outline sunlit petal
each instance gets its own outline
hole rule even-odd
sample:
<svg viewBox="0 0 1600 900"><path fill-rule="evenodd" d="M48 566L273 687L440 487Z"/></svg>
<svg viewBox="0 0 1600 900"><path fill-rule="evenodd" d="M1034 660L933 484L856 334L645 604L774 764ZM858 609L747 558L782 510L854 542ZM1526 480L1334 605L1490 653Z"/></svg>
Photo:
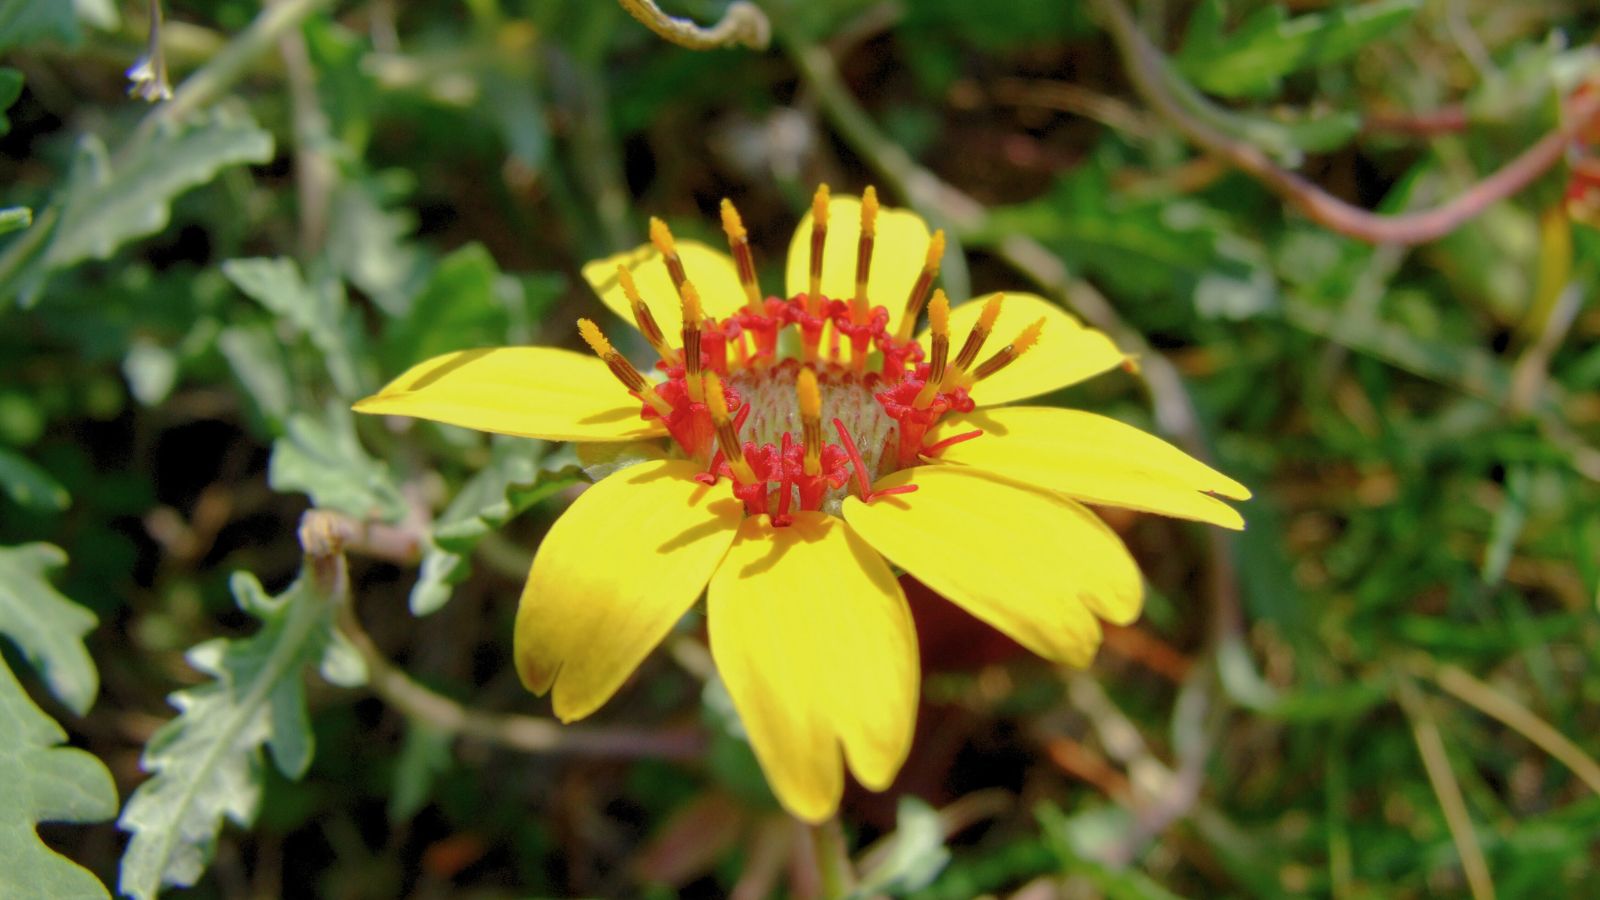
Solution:
<svg viewBox="0 0 1600 900"><path fill-rule="evenodd" d="M583 717L594 711L611 696L692 605L736 535L742 507L726 492L693 481L697 465L686 461L641 462L592 486L556 521L540 545L518 609L515 631L515 661L525 686L540 695L554 688L553 711L565 722Z"/></svg>
<svg viewBox="0 0 1600 900"><path fill-rule="evenodd" d="M1134 509L1240 529L1245 524L1237 511L1210 494L1242 499L1250 497L1248 489L1159 438L1111 418L1077 410L1031 407L1014 407L981 410L944 421L932 432L932 442L977 428L983 430L984 436L947 447L938 461L974 467L1040 488L1061 492L1089 503Z"/></svg>
<svg viewBox="0 0 1600 900"><path fill-rule="evenodd" d="M1044 657L1079 667L1090 663L1102 635L1096 616L1121 624L1136 618L1142 602L1142 583L1136 566L1117 536L1089 510L1060 494L1036 491L952 466L920 466L882 478L876 490L915 482L915 493L877 498L870 505L853 497L844 501L844 517L873 547L933 589Z"/></svg>
<svg viewBox="0 0 1600 900"><path fill-rule="evenodd" d="M914 629L902 590L886 563L840 519L817 512L801 512L788 527L774 528L765 516L746 519L732 548L709 584L708 599L709 636L716 663L775 794L790 812L811 822L825 819L835 811L842 789L840 745L856 777L869 788L882 790L892 781L908 752L915 718L918 666Z"/></svg>
<svg viewBox="0 0 1600 900"><path fill-rule="evenodd" d="M493 433L566 441L614 441L655 437L666 433L659 423L640 418L640 405L596 357L538 346L466 350L438 356L412 367L377 393L353 405L361 413L410 416Z"/></svg>
<svg viewBox="0 0 1600 900"><path fill-rule="evenodd" d="M926 224L915 212L880 206L868 285L868 296L872 303L882 305L895 313L902 307L924 264L930 237ZM860 233L861 200L853 196L835 196L830 200L821 284L823 293L833 299L850 299L855 291L856 260ZM810 247L813 217L809 210L797 225L788 251L786 269L786 298L809 289Z"/></svg>
<svg viewBox="0 0 1600 900"><path fill-rule="evenodd" d="M1019 335L1026 327L1043 318L1045 322L1036 344L1007 366L971 388L972 399L980 405L1002 404L1054 391L1082 381L1121 365L1126 357L1104 333L1086 326L1056 305L1036 295L1006 292L998 319L979 359L985 359ZM955 346L962 342L991 295L981 296L951 309L950 330ZM925 331L918 337L925 350L931 347L930 333Z"/></svg>
<svg viewBox="0 0 1600 900"><path fill-rule="evenodd" d="M630 304L619 282L617 270L623 264L630 270L641 296L669 342L677 345L682 326L682 317L679 297L660 252L654 245L648 243L631 250L588 263L582 267L582 275L605 304L625 322L635 323ZM687 276L699 292L705 314L720 319L738 311L746 301L733 259L726 253L694 240L677 240L675 245Z"/></svg>

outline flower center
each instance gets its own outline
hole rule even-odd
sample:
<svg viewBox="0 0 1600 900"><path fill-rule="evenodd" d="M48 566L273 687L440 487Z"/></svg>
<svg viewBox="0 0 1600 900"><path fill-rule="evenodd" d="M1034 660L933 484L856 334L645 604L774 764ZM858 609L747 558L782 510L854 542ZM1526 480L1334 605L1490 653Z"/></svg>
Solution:
<svg viewBox="0 0 1600 900"><path fill-rule="evenodd" d="M697 478L709 484L727 478L749 515L770 515L775 525L786 525L794 510L822 510L836 515L851 486L863 501L916 490L910 484L874 492L873 480L936 455L950 443L979 436L976 431L933 444L925 442L930 429L949 411L971 411L970 387L1009 364L1036 342L1043 319L979 364L1001 307L1001 297L990 299L956 355L950 356L949 303L942 291L932 290L944 244L942 232L934 234L921 274L911 289L897 328L890 331L888 309L867 298L878 209L875 192L869 187L862 200L853 297L831 298L821 292L822 253L828 225L828 192L823 185L814 204L809 289L788 299L761 296L745 229L732 205L724 200L723 220L744 294L744 308L723 320L706 316L665 224L652 219L650 235L679 295L683 325L678 346L662 331L625 265L617 276L641 332L657 353L665 380L655 384L620 355L590 320L580 320L580 334L641 405L641 417L660 421L687 458L704 461L706 468ZM931 323L931 351L927 352L910 336L925 304Z"/></svg>

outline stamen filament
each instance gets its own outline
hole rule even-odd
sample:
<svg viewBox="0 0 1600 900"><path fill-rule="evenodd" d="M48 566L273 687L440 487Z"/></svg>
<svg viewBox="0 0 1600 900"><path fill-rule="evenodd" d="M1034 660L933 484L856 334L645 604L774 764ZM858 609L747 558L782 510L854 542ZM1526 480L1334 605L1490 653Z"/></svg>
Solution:
<svg viewBox="0 0 1600 900"><path fill-rule="evenodd" d="M946 244L944 231L940 228L933 235L930 241L925 264L911 290L897 330L897 338L902 341L910 340L917 320L928 297L928 293L933 281L938 275Z"/></svg>
<svg viewBox="0 0 1600 900"><path fill-rule="evenodd" d="M758 480L753 470L744 457L741 445L737 437L737 429L729 413L727 402L720 379L712 371L704 374L704 390L707 405L716 433L718 445L734 476L735 480L741 484L755 484Z"/></svg>
<svg viewBox="0 0 1600 900"><path fill-rule="evenodd" d="M800 370L796 385L798 405L802 426L802 443L804 454L804 471L807 476L817 476L821 470L821 452L823 445L821 415L821 397L816 374L811 368L805 367Z"/></svg>
<svg viewBox="0 0 1600 900"><path fill-rule="evenodd" d="M857 324L865 324L870 313L867 295L867 285L870 274L875 237L876 221L880 209L875 187L868 185L863 194L860 215L860 235L857 250L854 293L851 306L851 321Z"/></svg>
<svg viewBox="0 0 1600 900"><path fill-rule="evenodd" d="M931 332L931 355L929 376L913 401L914 408L926 409L943 382L946 373L949 348L949 302L944 290L938 289L934 293L929 309Z"/></svg>
<svg viewBox="0 0 1600 900"><path fill-rule="evenodd" d="M809 280L807 299L807 313L813 316L820 316L822 311L821 280L829 213L829 187L825 184L820 184L814 195L812 204L813 222L810 247Z"/></svg>
<svg viewBox="0 0 1600 900"><path fill-rule="evenodd" d="M748 232L731 200L724 198L721 205L722 226L726 234L735 260L739 278L746 293L748 312L760 316L764 311L761 294L755 271L753 256L748 239Z"/></svg>
<svg viewBox="0 0 1600 900"><path fill-rule="evenodd" d="M1008 365L1037 343L1040 334L1045 323L1045 319L1041 317L1037 321L1026 327L1016 339L984 362L973 372L972 379L974 383L994 374Z"/></svg>
<svg viewBox="0 0 1600 900"><path fill-rule="evenodd" d="M682 262L677 252L673 235L664 221L657 217L652 217L649 224L650 240L662 255L674 285L681 293L688 279Z"/></svg>
<svg viewBox="0 0 1600 900"><path fill-rule="evenodd" d="M578 320L579 333L589 346L602 360L623 385L664 418L673 412L672 406L658 394L648 380L625 358L612 346L595 323L587 318Z"/></svg>
<svg viewBox="0 0 1600 900"><path fill-rule="evenodd" d="M692 402L704 402L700 374L702 366L701 342L703 313L698 293L692 284L686 280L679 286L683 323L682 327L683 357L686 378L685 385Z"/></svg>
<svg viewBox="0 0 1600 900"><path fill-rule="evenodd" d="M676 352L667 341L664 334L639 292L630 270L624 265L618 265L618 280L629 303L636 324L640 331L662 359L670 364L676 359Z"/></svg>
<svg viewBox="0 0 1600 900"><path fill-rule="evenodd" d="M960 372L965 372L976 358L992 331L1001 309L1004 294L996 294L985 303L984 307L956 358L954 368Z"/></svg>

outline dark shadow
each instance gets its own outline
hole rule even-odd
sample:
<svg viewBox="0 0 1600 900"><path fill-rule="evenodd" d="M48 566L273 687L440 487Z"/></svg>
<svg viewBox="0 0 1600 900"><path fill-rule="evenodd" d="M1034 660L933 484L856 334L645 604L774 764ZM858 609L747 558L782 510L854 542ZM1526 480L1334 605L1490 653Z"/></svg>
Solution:
<svg viewBox="0 0 1600 900"><path fill-rule="evenodd" d="M451 373L482 358L492 352L494 348L482 348L460 352L459 356L427 373L408 385L404 390L411 391L420 390L440 380Z"/></svg>

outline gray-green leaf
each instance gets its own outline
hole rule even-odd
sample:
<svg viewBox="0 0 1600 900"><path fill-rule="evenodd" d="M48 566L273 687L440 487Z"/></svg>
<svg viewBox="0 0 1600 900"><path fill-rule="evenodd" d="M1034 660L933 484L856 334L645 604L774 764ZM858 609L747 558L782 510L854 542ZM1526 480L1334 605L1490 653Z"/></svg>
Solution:
<svg viewBox="0 0 1600 900"><path fill-rule="evenodd" d="M187 189L211 181L221 169L245 163L264 163L273 156L273 137L244 115L219 113L194 123L164 128L138 146L126 157L113 161L100 138L85 136L65 195L61 201L61 217L46 259L50 268L60 268L88 258L106 258L131 239L159 232L168 224L172 200Z"/></svg>
<svg viewBox="0 0 1600 900"><path fill-rule="evenodd" d="M11 639L58 699L79 715L87 711L98 690L98 677L94 664L80 639L98 623L94 614L57 592L46 579L46 573L65 564L66 555L50 544L36 543L0 548L0 633Z"/></svg>
<svg viewBox="0 0 1600 900"><path fill-rule="evenodd" d="M295 261L285 258L233 259L223 263L222 271L239 289L307 338L322 355L335 387L343 397L354 398L364 393L354 350L359 339L357 327L349 315L343 285L331 278L319 279L316 284L308 284Z"/></svg>
<svg viewBox="0 0 1600 900"><path fill-rule="evenodd" d="M453 586L464 580L470 572L468 557L481 538L552 493L577 481L578 467L542 460L543 443L522 439L507 438L496 441L491 462L470 479L434 523L430 542L424 553L419 575L410 597L412 613L422 617L440 609L450 598Z"/></svg>
<svg viewBox="0 0 1600 900"><path fill-rule="evenodd" d="M405 515L406 504L386 465L368 455L357 438L351 413L342 406L332 405L321 415L295 413L288 418L285 436L274 442L268 475L269 484L277 491L306 493L318 507L340 511L361 519L376 518L393 522Z"/></svg>
<svg viewBox="0 0 1600 900"><path fill-rule="evenodd" d="M262 747L266 746L279 770L292 779L302 777L312 758L313 742L304 701L304 672L309 666L322 665L336 642L333 619L337 604L343 601L344 582L325 588L307 573L276 598L268 595L252 575L239 572L231 582L239 607L263 622L255 636L238 640L216 639L192 648L187 658L192 665L215 680L170 696L181 714L158 730L145 749L143 767L152 776L133 793L117 824L133 836L122 859L119 891L137 898L154 898L164 885L193 885L210 861L224 817L248 826L258 811L263 775Z"/></svg>
<svg viewBox="0 0 1600 900"><path fill-rule="evenodd" d="M0 785L0 898L106 898L107 891L94 875L47 847L34 830L39 822L87 823L105 820L116 813L117 795L110 773L100 761L86 751L60 746L66 739L66 732L34 705L8 667L0 661L0 770L6 773Z"/></svg>

